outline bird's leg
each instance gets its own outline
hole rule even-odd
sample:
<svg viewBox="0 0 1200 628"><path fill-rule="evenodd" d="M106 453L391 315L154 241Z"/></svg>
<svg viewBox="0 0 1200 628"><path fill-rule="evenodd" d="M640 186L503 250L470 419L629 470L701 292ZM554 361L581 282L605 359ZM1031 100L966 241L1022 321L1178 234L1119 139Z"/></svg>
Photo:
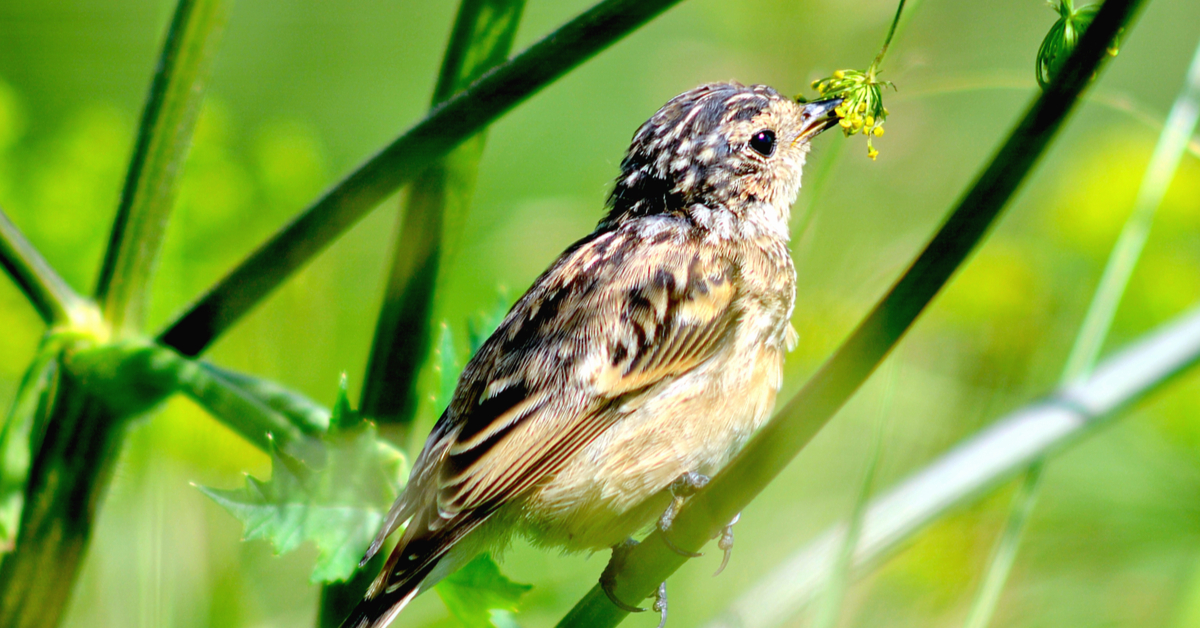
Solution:
<svg viewBox="0 0 1200 628"><path fill-rule="evenodd" d="M673 551L681 555L692 558L702 556L702 553L686 551L676 546L670 539L668 534L675 518L686 499L697 492L709 482L710 477L694 472L686 472L668 486L672 499L659 521L659 527L663 533L662 537L666 545Z"/></svg>
<svg viewBox="0 0 1200 628"><path fill-rule="evenodd" d="M713 575L714 577L720 574L724 570L728 563L731 556L734 542L733 526L740 520L740 512L733 517L733 518L718 534L718 546L723 552L723 556L722 561L719 567Z"/></svg>
<svg viewBox="0 0 1200 628"><path fill-rule="evenodd" d="M643 612L647 609L627 604L617 598L613 591L616 573L622 568L630 552L638 543L630 537L623 542L612 547L612 554L609 561L600 577L599 583L603 591L614 605L623 610L630 613Z"/></svg>
<svg viewBox="0 0 1200 628"><path fill-rule="evenodd" d="M652 608L660 613L660 622L656 628L665 628L667 620L668 606L666 583L664 580L657 590L655 596L655 601Z"/></svg>

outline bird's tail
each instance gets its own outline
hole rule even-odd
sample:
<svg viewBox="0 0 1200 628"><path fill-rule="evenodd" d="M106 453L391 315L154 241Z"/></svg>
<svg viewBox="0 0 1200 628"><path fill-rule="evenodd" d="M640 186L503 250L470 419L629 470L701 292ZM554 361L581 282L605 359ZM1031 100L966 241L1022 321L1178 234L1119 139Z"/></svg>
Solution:
<svg viewBox="0 0 1200 628"><path fill-rule="evenodd" d="M400 581L391 583L387 588L379 591L372 597L368 597L359 602L351 613L341 624L341 628L386 628L412 599L422 591L421 585L440 560L433 560L407 575Z"/></svg>

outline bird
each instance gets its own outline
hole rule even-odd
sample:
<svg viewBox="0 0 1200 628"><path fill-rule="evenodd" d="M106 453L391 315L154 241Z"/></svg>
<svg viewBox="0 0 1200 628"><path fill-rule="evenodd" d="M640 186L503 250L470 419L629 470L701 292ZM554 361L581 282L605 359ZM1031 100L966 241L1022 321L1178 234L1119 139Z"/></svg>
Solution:
<svg viewBox="0 0 1200 628"><path fill-rule="evenodd" d="M516 535L537 546L581 553L614 548L614 555L632 536L658 522L665 530L680 502L725 465L770 415L782 380L783 359L798 337L790 322L794 308L796 275L789 248L789 219L812 138L837 123L838 98L807 103L782 96L770 86L726 82L701 85L672 98L635 132L607 201L607 210L594 231L568 247L519 299L465 367L451 399L414 462L406 488L392 506L362 562L366 563L398 529L403 532L365 596L342 624L343 628L386 628L413 598L483 552L501 552Z"/></svg>

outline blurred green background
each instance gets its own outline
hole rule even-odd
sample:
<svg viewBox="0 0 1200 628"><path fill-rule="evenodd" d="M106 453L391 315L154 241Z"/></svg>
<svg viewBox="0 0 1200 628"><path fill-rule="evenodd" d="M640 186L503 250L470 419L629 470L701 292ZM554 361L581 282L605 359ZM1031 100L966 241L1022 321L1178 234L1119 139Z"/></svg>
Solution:
<svg viewBox="0 0 1200 628"><path fill-rule="evenodd" d="M886 430L877 487L886 487L998 416L1054 386L1107 254L1130 209L1146 162L1200 35L1200 2L1155 0L986 244L873 380L742 517L734 560L716 581L714 555L686 566L671 580L671 626L700 626L793 549L851 510L879 412ZM243 2L236 3L217 63L155 286L151 328L163 323L327 186L424 114L453 17L454 3L441 1ZM515 298L561 250L593 228L632 131L670 97L701 82L734 79L796 93L837 68L868 65L896 8L892 0L688 0L539 94L491 127L471 217L437 307L466 346L466 318L494 306L500 286ZM789 360L784 399L799 387L910 260L1035 93L1034 54L1056 15L1039 0L972 2L923 0L892 48L883 76L898 85L877 163L867 160L864 146L829 134L817 142L794 218L793 249L799 274L795 320L802 341ZM994 626L1200 626L1200 377L1191 374L1049 465L1042 495ZM90 293L129 157L133 134L172 3L162 0L0 0L0 205L77 289ZM311 626L319 587L308 583L313 547L277 558L263 542L240 543L241 525L188 483L233 488L245 472L269 475L267 458L185 400L174 399L129 438L66 621L72 627ZM273 378L329 405L344 370L354 392L361 385L399 203L390 199L217 343L208 357L222 365ZM842 626L960 626L1008 508L1008 489L938 523L875 574L851 587ZM1200 299L1200 162L1192 154L1179 169L1116 321L1109 346L1114 348L1176 315ZM517 545L503 563L510 578L535 585L519 618L524 626L549 626L592 584L608 557L560 557ZM43 328L10 281L0 281L0 406L7 408ZM530 0L515 48L522 48L588 6L587 2ZM436 596L421 596L400 624L455 626ZM631 617L628 626L652 626L657 618ZM889 377L896 392L885 405L882 392Z"/></svg>

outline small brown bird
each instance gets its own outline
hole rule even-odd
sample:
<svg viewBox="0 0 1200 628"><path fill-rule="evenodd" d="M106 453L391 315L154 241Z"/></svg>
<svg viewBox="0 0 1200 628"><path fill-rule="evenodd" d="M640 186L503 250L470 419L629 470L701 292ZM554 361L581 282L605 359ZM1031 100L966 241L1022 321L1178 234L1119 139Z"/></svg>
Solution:
<svg viewBox="0 0 1200 628"><path fill-rule="evenodd" d="M465 368L454 395L414 463L408 486L392 507L364 562L376 553L390 534L404 525L400 539L364 599L344 623L343 628L384 628L416 596L481 552L502 550L515 533L538 545L582 552L616 547L658 518L665 527L684 493L721 469L769 416L781 383L783 358L796 339L790 321L794 303L795 273L788 246L790 208L797 196L810 139L835 123L836 100L799 104L766 86L719 83L701 86L673 98L635 133L608 201L609 211L595 231L570 247L529 289Z"/></svg>

